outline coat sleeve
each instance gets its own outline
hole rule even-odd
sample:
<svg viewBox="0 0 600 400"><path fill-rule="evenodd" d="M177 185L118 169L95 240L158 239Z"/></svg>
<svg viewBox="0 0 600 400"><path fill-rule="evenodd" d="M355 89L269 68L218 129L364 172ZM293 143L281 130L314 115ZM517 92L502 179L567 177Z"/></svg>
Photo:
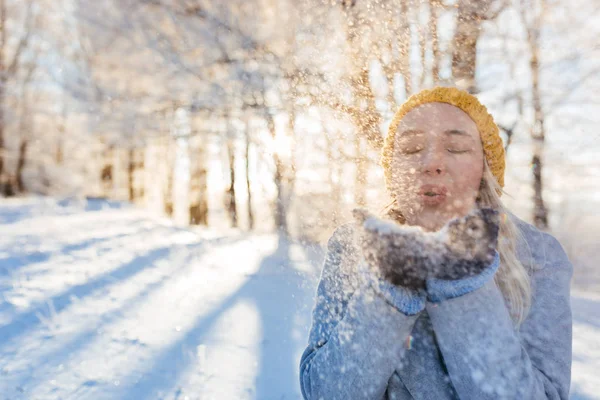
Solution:
<svg viewBox="0 0 600 400"><path fill-rule="evenodd" d="M300 382L303 399L381 399L384 395L390 378L398 367L405 349L405 341L409 335L418 315L407 316L367 286L361 283L352 265L357 261L353 255L349 227L345 225L337 229L329 241L327 253L317 291L316 305L313 310L312 325L309 335L309 343L300 360Z"/></svg>
<svg viewBox="0 0 600 400"><path fill-rule="evenodd" d="M572 354L572 320L570 304L570 282L573 271L572 265L559 242L549 234L542 233L543 258L539 260L539 268L532 275L532 304L529 314L518 331L514 326L500 290L493 278L479 289L467 294L435 304L428 303L427 307L441 352L451 380L461 399L568 399L570 386Z"/></svg>

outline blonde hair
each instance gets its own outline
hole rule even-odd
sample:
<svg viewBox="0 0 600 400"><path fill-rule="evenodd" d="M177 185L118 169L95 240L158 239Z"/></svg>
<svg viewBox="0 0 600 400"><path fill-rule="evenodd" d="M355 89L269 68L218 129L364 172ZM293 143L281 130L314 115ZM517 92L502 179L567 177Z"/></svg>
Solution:
<svg viewBox="0 0 600 400"><path fill-rule="evenodd" d="M508 211L502 202L498 193L503 191L493 175L486 160L484 158L484 169L482 183L477 201L479 206L492 208L500 212L501 217L497 249L500 256L500 266L494 278L506 302L514 322L518 327L525 319L530 309L532 293L530 277L527 270L532 266L525 267L517 255L517 246L519 242L527 244L521 231L510 216Z"/></svg>
<svg viewBox="0 0 600 400"><path fill-rule="evenodd" d="M500 266L494 278L502 294L512 319L516 326L520 325L526 318L530 308L532 292L530 278L527 267L520 261L517 255L517 243L521 241L526 243L520 230L509 216L508 209L503 205L499 194L504 192L492 173L487 161L484 156L484 169L478 196L476 201L479 207L488 207L497 210L501 216L497 250L500 256ZM395 200L384 209L385 215L404 225L406 221L400 210L395 207Z"/></svg>

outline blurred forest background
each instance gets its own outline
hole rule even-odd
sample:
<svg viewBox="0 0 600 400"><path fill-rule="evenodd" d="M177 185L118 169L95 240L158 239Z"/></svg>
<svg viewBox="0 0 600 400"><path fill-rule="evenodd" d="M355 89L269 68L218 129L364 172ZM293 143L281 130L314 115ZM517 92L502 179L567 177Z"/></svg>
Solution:
<svg viewBox="0 0 600 400"><path fill-rule="evenodd" d="M278 231L299 239L323 241L357 204L377 210L389 203L378 159L386 127L398 105L412 93L436 85L455 85L478 95L497 120L507 151L506 204L520 217L557 234L576 266L576 281L586 286L599 233L600 118L598 94L600 90L600 2L593 0L407 0L385 1L341 0L224 0L0 0L0 191L4 197L36 194L82 198L97 197L130 201L184 225L202 225L218 229Z"/></svg>
<svg viewBox="0 0 600 400"><path fill-rule="evenodd" d="M515 215L558 237L574 265L571 297L573 328L572 400L600 398L600 269L598 265L600 229L600 0L0 0L0 393L10 399L215 399L259 400L300 398L299 362L306 345L324 255L322 246L336 226L350 220L352 207L363 206L376 213L389 203L379 159L383 139L395 110L412 93L437 85L453 85L476 94L498 123L507 153L504 202Z"/></svg>

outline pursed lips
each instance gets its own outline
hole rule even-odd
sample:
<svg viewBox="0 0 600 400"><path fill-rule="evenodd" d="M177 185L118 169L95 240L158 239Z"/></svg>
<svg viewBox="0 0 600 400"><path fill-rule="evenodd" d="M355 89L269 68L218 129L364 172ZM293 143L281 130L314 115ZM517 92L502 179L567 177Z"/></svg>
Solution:
<svg viewBox="0 0 600 400"><path fill-rule="evenodd" d="M435 196L443 196L447 195L448 190L445 186L441 185L425 184L427 185L422 185L419 191L419 195L424 195L432 197Z"/></svg>

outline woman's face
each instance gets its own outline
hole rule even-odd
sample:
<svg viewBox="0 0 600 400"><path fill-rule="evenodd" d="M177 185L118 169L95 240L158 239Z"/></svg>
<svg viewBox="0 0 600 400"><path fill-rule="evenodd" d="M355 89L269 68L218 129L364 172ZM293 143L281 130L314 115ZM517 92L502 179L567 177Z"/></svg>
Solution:
<svg viewBox="0 0 600 400"><path fill-rule="evenodd" d="M392 173L392 189L396 197L397 206L405 217L408 225L418 225L429 231L439 230L450 219L465 215L474 207L483 174L483 150L481 140L475 123L465 112L450 104L435 102L422 105L408 112L399 124L395 137L393 158L391 163Z"/></svg>

